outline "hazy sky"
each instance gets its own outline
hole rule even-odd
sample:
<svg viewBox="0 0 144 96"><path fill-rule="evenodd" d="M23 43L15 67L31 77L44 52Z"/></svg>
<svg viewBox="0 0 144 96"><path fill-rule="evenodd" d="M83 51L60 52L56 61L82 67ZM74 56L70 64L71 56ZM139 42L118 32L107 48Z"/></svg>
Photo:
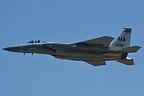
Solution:
<svg viewBox="0 0 144 96"><path fill-rule="evenodd" d="M143 41L144 33L144 0L78 0L0 0L0 42L1 40L0 49L0 96L144 96L144 57L143 55L144 51L143 49L144 45ZM83 62L55 59L54 57L47 55L40 55L34 54L33 56L30 54L23 55L23 54L8 52L1 49L12 45L24 43L31 40L40 40L53 42L64 43L73 43L94 38L104 36L111 36L116 38L122 31L124 27L129 27L133 28L132 35L131 45L138 45L142 47L138 52L133 54L129 54L129 58L130 57L135 59L135 66L127 66L117 62L113 61L107 62L107 66L95 67L92 66Z"/></svg>

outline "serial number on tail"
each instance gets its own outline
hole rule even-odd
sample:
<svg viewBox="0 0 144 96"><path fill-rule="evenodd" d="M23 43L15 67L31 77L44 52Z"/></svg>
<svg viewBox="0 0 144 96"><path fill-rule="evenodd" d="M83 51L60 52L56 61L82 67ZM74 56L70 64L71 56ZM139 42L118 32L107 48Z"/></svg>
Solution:
<svg viewBox="0 0 144 96"><path fill-rule="evenodd" d="M121 43L116 43L115 46L119 47L123 47L125 45Z"/></svg>

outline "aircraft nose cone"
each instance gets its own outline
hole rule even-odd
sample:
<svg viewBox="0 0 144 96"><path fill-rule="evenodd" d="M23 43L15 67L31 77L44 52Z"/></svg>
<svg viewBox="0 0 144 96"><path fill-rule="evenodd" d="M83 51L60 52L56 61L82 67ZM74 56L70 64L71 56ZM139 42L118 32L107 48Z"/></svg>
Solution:
<svg viewBox="0 0 144 96"><path fill-rule="evenodd" d="M6 47L8 48L3 48L3 50L14 52L16 52L20 50L20 48L18 47Z"/></svg>
<svg viewBox="0 0 144 96"><path fill-rule="evenodd" d="M10 48L3 48L3 50L10 51Z"/></svg>
<svg viewBox="0 0 144 96"><path fill-rule="evenodd" d="M8 47L7 48L3 48L3 50L10 51L14 51L14 48Z"/></svg>

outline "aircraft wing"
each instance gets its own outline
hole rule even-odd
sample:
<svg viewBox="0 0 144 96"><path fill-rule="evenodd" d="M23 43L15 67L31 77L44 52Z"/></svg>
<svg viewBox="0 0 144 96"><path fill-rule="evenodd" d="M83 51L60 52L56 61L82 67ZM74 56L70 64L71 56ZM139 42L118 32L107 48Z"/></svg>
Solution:
<svg viewBox="0 0 144 96"><path fill-rule="evenodd" d="M106 62L104 61L85 61L85 62L90 64L94 66L99 66L106 65Z"/></svg>
<svg viewBox="0 0 144 96"><path fill-rule="evenodd" d="M89 40L76 43L74 44L81 44L79 45L83 44L81 45L85 44L84 45L88 44L92 44L93 46L93 44L97 45L101 44L99 45L104 45L105 47L109 47L110 43L114 38L112 37L106 36L104 36L102 37Z"/></svg>

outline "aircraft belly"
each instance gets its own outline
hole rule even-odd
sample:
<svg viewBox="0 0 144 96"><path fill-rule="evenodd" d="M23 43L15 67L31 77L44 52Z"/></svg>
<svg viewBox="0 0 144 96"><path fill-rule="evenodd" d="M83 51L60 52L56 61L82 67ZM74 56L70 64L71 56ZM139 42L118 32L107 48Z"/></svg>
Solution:
<svg viewBox="0 0 144 96"><path fill-rule="evenodd" d="M118 60L122 58L122 53L107 53L103 55L103 60Z"/></svg>
<svg viewBox="0 0 144 96"><path fill-rule="evenodd" d="M119 60L122 56L122 54L118 53L113 53L99 54L95 54L81 53L65 53L57 52L57 54L53 55L57 58L63 59L78 60L82 60L80 61L87 60L93 61L98 60Z"/></svg>
<svg viewBox="0 0 144 96"><path fill-rule="evenodd" d="M101 58L97 57L85 57L73 56L63 56L57 55L54 57L62 59L77 60L81 60L79 61L87 60L91 60L89 61L93 60L91 61L96 60L101 60Z"/></svg>
<svg viewBox="0 0 144 96"><path fill-rule="evenodd" d="M57 58L64 59L77 60L94 60L98 59L98 61L101 57L101 55L96 55L85 53L68 53L60 52L56 52L56 54L54 56Z"/></svg>

